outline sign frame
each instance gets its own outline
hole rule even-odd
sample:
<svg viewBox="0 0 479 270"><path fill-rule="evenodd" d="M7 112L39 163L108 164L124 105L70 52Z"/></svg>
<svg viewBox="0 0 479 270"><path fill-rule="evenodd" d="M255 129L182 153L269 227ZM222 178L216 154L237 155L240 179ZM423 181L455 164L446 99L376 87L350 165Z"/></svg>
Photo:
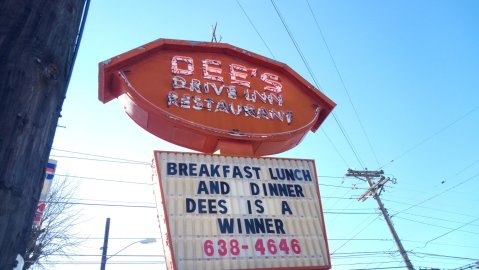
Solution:
<svg viewBox="0 0 479 270"><path fill-rule="evenodd" d="M165 255L166 267L170 270L175 270L179 269L177 263L174 248L174 244L171 232L170 222L167 203L167 197L164 190L163 181L169 181L162 178L160 155L177 155L182 157L190 155L212 159L237 158L241 158L255 160L263 160L287 162L301 162L312 163L312 170L315 196L317 196L321 230L326 254L321 254L320 256L324 255L327 265L307 266L282 266L274 267L252 268L240 268L236 267L231 269L265 270L266 269L276 270L285 269L292 269L297 270L301 269L320 270L331 269L331 261L322 206L318 180L317 175L315 161L311 159L300 159L268 157L251 157L215 155L210 154L185 152L163 151L154 151L153 168L153 180L154 192L158 214L159 225L162 236L162 242Z"/></svg>

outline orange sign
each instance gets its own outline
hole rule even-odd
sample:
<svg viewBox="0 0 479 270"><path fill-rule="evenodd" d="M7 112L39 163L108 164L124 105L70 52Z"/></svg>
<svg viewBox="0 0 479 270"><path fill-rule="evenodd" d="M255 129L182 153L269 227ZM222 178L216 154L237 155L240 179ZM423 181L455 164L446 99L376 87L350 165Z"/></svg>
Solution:
<svg viewBox="0 0 479 270"><path fill-rule="evenodd" d="M99 99L105 103L115 98L120 99L128 115L139 125L156 136L180 146L207 153L212 153L219 149L225 154L260 156L283 152L297 145L309 130L316 131L335 105L332 101L286 65L230 45L221 43L198 42L161 39L100 63Z"/></svg>

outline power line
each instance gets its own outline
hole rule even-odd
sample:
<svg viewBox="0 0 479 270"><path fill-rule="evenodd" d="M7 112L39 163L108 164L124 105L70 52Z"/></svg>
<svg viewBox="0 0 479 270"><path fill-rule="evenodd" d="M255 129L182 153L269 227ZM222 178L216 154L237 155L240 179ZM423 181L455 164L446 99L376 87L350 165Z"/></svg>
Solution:
<svg viewBox="0 0 479 270"><path fill-rule="evenodd" d="M464 167L457 172L452 176L447 179L442 180L441 184L439 185L441 185L449 181L450 178L454 179L454 178L462 173L476 164L479 163L479 159L476 160L469 164Z"/></svg>
<svg viewBox="0 0 479 270"><path fill-rule="evenodd" d="M479 109L479 105L478 105L453 121L440 129L431 135L425 138L402 153L398 155L390 161L381 166L379 169L381 169L390 164L398 160L411 152L427 142L436 136L448 129L452 126L457 123L471 114L475 111Z"/></svg>
<svg viewBox="0 0 479 270"><path fill-rule="evenodd" d="M273 59L276 59L273 53L270 48L265 41L262 36L259 32L250 18L243 7L240 3L239 0L236 0L237 3L240 8L245 16L248 20L250 24L253 28L262 41L265 46L271 55Z"/></svg>
<svg viewBox="0 0 479 270"><path fill-rule="evenodd" d="M345 269L346 270L368 270L383 269L395 269L404 268L404 266L398 266L396 267L381 267L377 268L379 267L371 268L361 268Z"/></svg>
<svg viewBox="0 0 479 270"><path fill-rule="evenodd" d="M331 265L334 267L339 266L358 265L367 264L371 264L371 262L353 262L355 263L341 264L335 264ZM377 263L382 263L380 264L387 263L400 263L403 261L399 261L398 260L394 261L386 261L374 262ZM375 269L377 269L376 267Z"/></svg>
<svg viewBox="0 0 479 270"><path fill-rule="evenodd" d="M321 88L321 87L313 73L311 68L306 58L301 50L292 33L287 25L285 20L278 9L274 0L270 0L276 12L288 34L294 45L303 62L307 69L316 87ZM357 153L345 131L336 115L334 111L333 110L332 114L342 133L355 156L362 168L364 168L364 167L363 163L359 157L358 153Z"/></svg>
<svg viewBox="0 0 479 270"><path fill-rule="evenodd" d="M336 254L336 252L347 244L358 235L366 229L375 221L378 219L379 219L380 215L378 214L376 218L373 219L365 226L353 236L342 244L342 245L335 249L331 254L331 255Z"/></svg>
<svg viewBox="0 0 479 270"><path fill-rule="evenodd" d="M146 163L150 164L150 163L142 161L120 158L109 156L100 155L87 153L69 150L54 148L51 149L53 150L63 152L71 153L76 154L84 155L88 156L97 157L115 160L128 162L137 163Z"/></svg>
<svg viewBox="0 0 479 270"><path fill-rule="evenodd" d="M323 211L323 213L328 214L342 214L359 215L373 215L378 213L375 212L348 212L332 211Z"/></svg>
<svg viewBox="0 0 479 270"><path fill-rule="evenodd" d="M113 257L165 257L165 255L153 254L117 254ZM76 257L100 257L103 255L99 254L49 254L52 256L57 256Z"/></svg>
<svg viewBox="0 0 479 270"><path fill-rule="evenodd" d="M55 174L56 176L60 176L64 177L69 178L69 177L74 178L89 180L103 181L108 182L122 183L127 184L149 185L150 185L151 187L152 183L141 182L129 181L120 180L112 179L99 178L83 176L73 175Z"/></svg>
<svg viewBox="0 0 479 270"><path fill-rule="evenodd" d="M274 0L270 0L275 10L288 34L301 58L306 67L314 82L317 87L320 87L320 85L316 79L308 62L295 39L285 21L285 20L278 9Z"/></svg>
<svg viewBox="0 0 479 270"><path fill-rule="evenodd" d="M357 198L351 197L347 197L331 196L321 196L321 198L335 199L350 200L357 200Z"/></svg>
<svg viewBox="0 0 479 270"><path fill-rule="evenodd" d="M398 217L396 216L397 219L407 220L408 221L421 224L430 226L435 227L446 229L454 229L452 228L435 224L433 224L416 220L406 218L402 217ZM479 232L474 232L462 230L459 230L462 232L474 234L479 234ZM461 225L471 225L468 223L464 223Z"/></svg>
<svg viewBox="0 0 479 270"><path fill-rule="evenodd" d="M328 238L328 241L369 241L386 242L390 242L394 240L392 239L378 238L353 238L355 239L347 238ZM479 249L479 246L472 246L460 245L448 243L431 243L429 244L436 245L445 246L456 247L472 249ZM420 243L424 244L426 242L415 240L401 239L403 242Z"/></svg>
<svg viewBox="0 0 479 270"><path fill-rule="evenodd" d="M324 43L330 58L337 73L344 90L345 90L346 94L355 114L357 120L360 125L362 131L367 140L367 142L369 146L378 165L379 166L381 165L380 164L375 151L372 145L368 135L361 120L357 111L356 107L353 102L350 94L348 88L347 88L342 76L336 63L329 47L328 43L327 43L321 28L317 19L311 7L309 0L306 0L309 9L315 22L317 28Z"/></svg>
<svg viewBox="0 0 479 270"><path fill-rule="evenodd" d="M410 213L400 213L402 214L409 215L417 217L421 217L434 220L444 221L452 223L455 223L464 224L465 222L454 220L440 218L428 216L416 214ZM470 224L472 225L470 226L478 226L479 228L479 225Z"/></svg>
<svg viewBox="0 0 479 270"><path fill-rule="evenodd" d="M479 246L460 245L457 244L443 243L428 243L431 245L439 245L444 246L457 247L471 249L479 249ZM414 242L419 242L424 244L426 242L422 241L416 241ZM407 241L413 242L415 241L409 240L404 240Z"/></svg>
<svg viewBox="0 0 479 270"><path fill-rule="evenodd" d="M67 204L76 205L95 206L114 207L118 207L137 208L155 208L156 210L156 206L136 205L116 204L110 204L90 203L73 202L61 201L50 201L47 203L58 204Z"/></svg>
<svg viewBox="0 0 479 270"><path fill-rule="evenodd" d="M339 179L344 179L344 176L329 176L319 175L316 177L320 178L324 178Z"/></svg>
<svg viewBox="0 0 479 270"><path fill-rule="evenodd" d="M389 242L393 240L392 239L376 238L357 238L353 239L349 238L328 238L328 242L329 240L336 241L370 241L385 241Z"/></svg>
<svg viewBox="0 0 479 270"><path fill-rule="evenodd" d="M135 162L116 160L97 159L81 157L69 156L53 155L49 155L52 157L61 158L67 158L83 160L94 161L106 162L117 163L129 164L138 165L146 165L150 166L151 164L151 163L136 161Z"/></svg>
<svg viewBox="0 0 479 270"><path fill-rule="evenodd" d="M429 253L417 252L409 251L410 254L420 257L419 255L433 257L446 258L450 259L465 260L471 260L475 261L479 259L478 258L474 258L464 257L454 256L439 254Z"/></svg>
<svg viewBox="0 0 479 270"><path fill-rule="evenodd" d="M380 251L364 251L346 252L336 253L335 256L361 256L376 255L380 254L387 255L397 255L398 251L378 250Z"/></svg>
<svg viewBox="0 0 479 270"><path fill-rule="evenodd" d="M349 146L356 158L361 167L361 168L365 168L365 166L355 148L352 143L352 142L346 132L335 112L333 111L332 113L333 117L339 128L343 136L346 140Z"/></svg>
<svg viewBox="0 0 479 270"><path fill-rule="evenodd" d="M147 202L129 201L109 200L90 199L77 198L71 198L72 200L79 201L90 201L99 202L116 203L121 203L136 204L149 205L147 204L154 205L156 204L153 202Z"/></svg>
<svg viewBox="0 0 479 270"><path fill-rule="evenodd" d="M327 134L323 127L320 127L321 130L327 139L331 144L333 147L333 148L335 151L343 161L347 167L351 167L344 157L343 156L339 151L335 144L333 142Z"/></svg>
<svg viewBox="0 0 479 270"><path fill-rule="evenodd" d="M479 220L479 218L477 218L473 220L460 226L456 228L452 229L449 231L434 238L426 242L425 246L426 246L431 242L443 237L447 235L456 231L457 231L462 228Z"/></svg>
<svg viewBox="0 0 479 270"><path fill-rule="evenodd" d="M441 212L458 215L472 217L478 217L473 215L458 212L450 211L442 209L435 208L423 206L418 205L414 207L417 207L436 211ZM398 204L405 205L414 205L416 204L412 204L403 202L399 202L394 200L384 199L384 201L386 201ZM397 212L390 216L394 216L401 213Z"/></svg>
<svg viewBox="0 0 479 270"><path fill-rule="evenodd" d="M470 181L478 176L479 176L479 173L476 174L455 185L439 193L429 197L413 205L394 214L395 215L402 213L427 202L457 187Z"/></svg>
<svg viewBox="0 0 479 270"><path fill-rule="evenodd" d="M328 184L320 184L320 186L326 186L331 187L342 188L346 189L359 190L368 190L365 188L359 188L352 186L354 187L349 187L336 185Z"/></svg>
<svg viewBox="0 0 479 270"><path fill-rule="evenodd" d="M98 264L98 261L42 261L41 264L56 265L65 265L63 264L70 265L77 265L94 264ZM110 260L109 259L108 264L165 264L165 261L120 261Z"/></svg>
<svg viewBox="0 0 479 270"><path fill-rule="evenodd" d="M150 237L109 237L109 240L133 240L144 239L149 238L157 240L159 240L162 238ZM86 240L102 240L105 238L103 237L72 237L73 239Z"/></svg>
<svg viewBox="0 0 479 270"><path fill-rule="evenodd" d="M357 209L345 208L324 208L324 210L337 211L369 211L367 210L372 211L370 210L374 211L377 209L373 208L361 208ZM375 212L374 212L375 214L377 213Z"/></svg>

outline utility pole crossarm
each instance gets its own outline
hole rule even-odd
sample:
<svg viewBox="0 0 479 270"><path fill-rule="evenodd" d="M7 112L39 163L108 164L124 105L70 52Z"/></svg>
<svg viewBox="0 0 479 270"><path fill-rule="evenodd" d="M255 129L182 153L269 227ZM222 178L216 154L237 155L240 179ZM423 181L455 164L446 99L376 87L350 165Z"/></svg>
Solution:
<svg viewBox="0 0 479 270"><path fill-rule="evenodd" d="M377 171L370 171L364 170L366 171L360 171L356 170L348 169L346 176L351 177L367 177L365 176L372 177L379 177L383 175L384 173L384 171L383 170Z"/></svg>

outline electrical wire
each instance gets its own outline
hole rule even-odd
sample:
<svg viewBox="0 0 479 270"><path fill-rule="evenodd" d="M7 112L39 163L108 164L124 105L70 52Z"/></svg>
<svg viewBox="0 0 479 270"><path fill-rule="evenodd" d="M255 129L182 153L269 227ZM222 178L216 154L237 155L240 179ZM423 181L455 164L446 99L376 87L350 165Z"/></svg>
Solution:
<svg viewBox="0 0 479 270"><path fill-rule="evenodd" d="M458 212L450 211L442 209L435 208L417 205L418 206L414 206L417 207L430 210L452 214L470 217L478 217L473 215ZM416 205L414 204L406 203L393 200L385 199L381 199L384 201L390 202L402 205ZM399 210L398 212L394 213L391 217L396 215L399 214Z"/></svg>
<svg viewBox="0 0 479 270"><path fill-rule="evenodd" d="M333 263L332 265L333 267L340 266L358 265L368 264L372 264L369 262L353 262L355 263L339 264ZM380 262L375 262L378 263L399 263L403 261L382 261Z"/></svg>
<svg viewBox="0 0 479 270"><path fill-rule="evenodd" d="M353 257L364 257L372 255L374 256L377 255L385 255L394 256L399 255L399 251L390 251L381 250L377 251L363 251L347 252L335 253L334 256L338 256Z"/></svg>
<svg viewBox="0 0 479 270"><path fill-rule="evenodd" d="M357 238L353 239L347 238L328 238L328 242L329 240L334 241L348 241L346 240L353 241L385 241L389 242L393 240L392 239L376 238Z"/></svg>
<svg viewBox="0 0 479 270"><path fill-rule="evenodd" d="M350 197L346 197L332 196L321 196L321 198L325 199L325 198L329 199L333 199L348 200L357 200L357 198Z"/></svg>
<svg viewBox="0 0 479 270"><path fill-rule="evenodd" d="M311 68L307 60L291 32L279 10L274 0L270 0L276 12L288 34L308 71L314 83L317 88L321 88L321 87L313 73ZM350 139L339 120L334 111L330 114L332 114L342 133L361 167L361 168L365 168L365 167L352 143Z"/></svg>
<svg viewBox="0 0 479 270"><path fill-rule="evenodd" d="M421 224L430 226L435 227L446 229L450 229L448 230L455 229L453 228L444 226L420 221L407 218L402 217L398 217L396 216L395 218L404 220L412 222ZM463 230L457 230L466 233L475 234L479 234L479 232L475 232ZM461 225L471 225L470 222L466 222L468 223L464 223Z"/></svg>
<svg viewBox="0 0 479 270"><path fill-rule="evenodd" d="M404 215L409 215L417 217L421 217L434 220L444 221L446 222L463 224L466 222L462 222L460 221L447 219L434 217L422 215L410 213L401 213ZM479 225L471 224L471 226L478 226L479 228Z"/></svg>
<svg viewBox="0 0 479 270"><path fill-rule="evenodd" d="M381 169L402 158L416 149L420 146L431 140L431 139L445 131L474 112L479 109L479 105L478 105L459 117L457 118L453 121L440 129L431 135L423 139L394 158L388 162L381 166L380 166L378 170Z"/></svg>
<svg viewBox="0 0 479 270"><path fill-rule="evenodd" d="M44 261L40 264L53 265L82 265L95 264L99 264L99 262L97 261ZM120 264L118 265L125 264L129 264L127 265L134 264L163 264L167 263L164 261L120 261L110 260L109 259L108 264Z"/></svg>
<svg viewBox="0 0 479 270"><path fill-rule="evenodd" d="M467 165L454 174L453 176L449 177L448 178L441 181L441 184L436 185L435 187L440 186L438 185L443 185L443 184L448 182L452 179L454 179L454 178L470 168L476 164L479 163L479 159L478 159Z"/></svg>
<svg viewBox="0 0 479 270"><path fill-rule="evenodd" d="M398 266L396 267L381 267L377 268L379 267L371 268L361 268L345 269L346 270L367 270L382 269L396 269L403 268L403 269L406 267L402 266Z"/></svg>
<svg viewBox="0 0 479 270"><path fill-rule="evenodd" d="M346 140L349 146L361 167L361 168L365 169L366 168L355 148L352 143L352 142L346 132L335 112L333 111L332 113L333 117L339 128L343 136Z"/></svg>
<svg viewBox="0 0 479 270"><path fill-rule="evenodd" d="M409 210L420 205L425 203L447 192L464 184L474 179L478 176L479 176L479 173L476 173L476 174L455 185L439 193L429 197L415 204L411 205L411 206L396 213L393 215L396 215Z"/></svg>
<svg viewBox="0 0 479 270"><path fill-rule="evenodd" d="M320 183L320 186L324 186L333 187L346 189L357 190L369 190L366 188L359 188L354 186L350 187L335 185L330 184L326 184L322 183L321 185Z"/></svg>
<svg viewBox="0 0 479 270"><path fill-rule="evenodd" d="M127 184L147 185L149 186L153 185L152 183L140 182L128 181L112 179L99 178L93 177L82 176L74 175L56 174L54 175L59 176L60 176L68 178L74 178L88 180L103 181L107 182L111 182Z"/></svg>
<svg viewBox="0 0 479 270"><path fill-rule="evenodd" d="M155 205L155 203L153 202L145 202L131 201L127 201L121 200L123 201L113 200L106 200L92 199L76 198L72 197L71 200L78 201L89 201L98 202L115 203L125 203L132 204L151 205Z"/></svg>
<svg viewBox="0 0 479 270"><path fill-rule="evenodd" d="M447 255L430 253L417 252L409 251L408 253L413 255L416 256L420 256L418 255L433 257L444 258L462 260L471 260L475 261L479 260L479 257L477 258L462 257L456 256Z"/></svg>
<svg viewBox="0 0 479 270"><path fill-rule="evenodd" d="M155 254L117 254L113 256L116 257L165 257L165 255ZM66 253L68 254L50 254L50 256L57 256L76 257L100 257L103 255L101 254L70 254Z"/></svg>
<svg viewBox="0 0 479 270"><path fill-rule="evenodd" d="M107 239L112 240L140 240L148 238L150 239L161 240L161 238L151 237L110 237ZM72 237L73 239L86 240L104 240L104 237Z"/></svg>
<svg viewBox="0 0 479 270"><path fill-rule="evenodd" d="M77 159L81 160L96 161L104 162L119 163L127 164L140 165L146 165L151 166L151 163L143 162L131 162L125 161L113 160L97 159L80 157L68 156L54 155L50 155L50 157L63 158Z"/></svg>
<svg viewBox="0 0 479 270"><path fill-rule="evenodd" d="M279 10L276 5L275 1L271 0L271 2L275 10L288 34L301 58L307 69L316 86L319 88L321 88L320 84L318 83L307 60L291 32Z"/></svg>
<svg viewBox="0 0 479 270"><path fill-rule="evenodd" d="M320 178L324 178L339 179L344 179L344 176L329 176L319 175L316 177Z"/></svg>
<svg viewBox="0 0 479 270"><path fill-rule="evenodd" d="M318 21L311 7L309 0L306 0L309 10L315 22L317 28L324 43L335 70L346 93L349 101L352 107L357 120L366 139L370 149L379 167L380 163L377 157L376 151L374 149L367 133L357 111L356 107L353 102L351 96L337 65L332 54Z"/></svg>
<svg viewBox="0 0 479 270"><path fill-rule="evenodd" d="M95 206L113 207L117 207L136 208L151 208L156 209L156 206L139 205L135 205L117 204L110 204L90 203L72 202L62 201L50 201L47 203L58 204L67 204L76 205Z"/></svg>
<svg viewBox="0 0 479 270"><path fill-rule="evenodd" d="M323 127L320 127L321 130L327 139L333 147L333 148L338 155L342 160L349 169L351 167L344 157L343 156L339 151L335 144L334 143L327 134Z"/></svg>
<svg viewBox="0 0 479 270"><path fill-rule="evenodd" d="M323 211L323 213L328 214L342 214L340 215L344 214L357 215L371 215L378 214L375 212L348 212L332 211Z"/></svg>
<svg viewBox="0 0 479 270"><path fill-rule="evenodd" d="M426 246L431 242L443 237L449 234L459 230L464 227L473 223L479 220L479 218L475 218L477 219L471 220L471 221L451 230L432 239L427 241L425 245L423 246Z"/></svg>
<svg viewBox="0 0 479 270"><path fill-rule="evenodd" d="M272 58L276 60L276 59L273 53L270 48L265 41L262 36L259 32L250 18L243 7L240 3L239 0L236 0L236 2L249 22L250 24L253 28L265 46L269 52L271 54Z"/></svg>
<svg viewBox="0 0 479 270"><path fill-rule="evenodd" d="M377 217L373 219L365 226L353 236L348 240L346 241L340 246L334 250L331 254L331 255L336 254L336 252L347 244L358 235L366 229L373 223L378 219L379 219L380 215L377 215Z"/></svg>
<svg viewBox="0 0 479 270"><path fill-rule="evenodd" d="M62 149L54 148L52 148L52 150L69 153L78 154L88 156L97 157L107 159L122 161L134 163L142 163L152 164L147 162L142 161L127 159L109 156L108 156L93 154L82 152L75 151Z"/></svg>

